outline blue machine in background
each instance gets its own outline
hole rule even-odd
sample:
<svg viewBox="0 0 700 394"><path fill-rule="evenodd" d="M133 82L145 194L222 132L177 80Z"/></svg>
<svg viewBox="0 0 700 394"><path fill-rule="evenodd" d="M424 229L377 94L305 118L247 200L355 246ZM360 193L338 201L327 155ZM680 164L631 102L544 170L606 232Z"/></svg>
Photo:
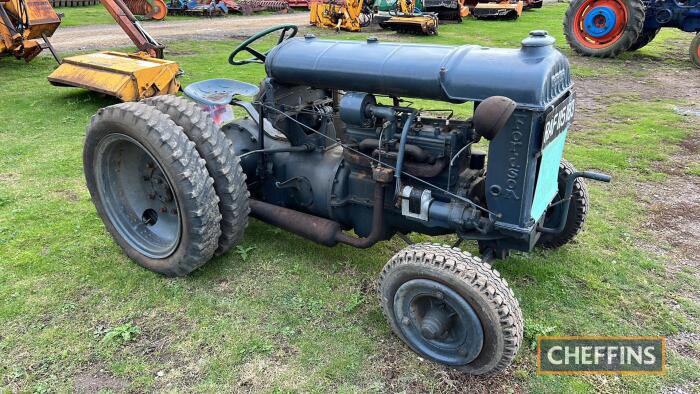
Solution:
<svg viewBox="0 0 700 394"><path fill-rule="evenodd" d="M691 61L700 68L700 0L576 0L571 2L564 19L564 30L568 43L576 52L585 56L604 57L614 57L625 51L635 51L645 46L655 38L661 28L673 27L686 32L696 33L696 37L691 42L689 53Z"/></svg>

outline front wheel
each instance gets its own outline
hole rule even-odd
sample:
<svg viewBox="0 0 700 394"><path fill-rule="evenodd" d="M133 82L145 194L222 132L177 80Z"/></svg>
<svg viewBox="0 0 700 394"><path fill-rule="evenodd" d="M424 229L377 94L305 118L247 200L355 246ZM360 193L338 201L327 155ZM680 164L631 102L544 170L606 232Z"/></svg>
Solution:
<svg viewBox="0 0 700 394"><path fill-rule="evenodd" d="M563 23L565 36L568 43L574 51L584 56L603 57L615 57L625 51L629 50L635 42L642 31L645 17L644 4L639 0L573 0L566 12Z"/></svg>
<svg viewBox="0 0 700 394"><path fill-rule="evenodd" d="M398 253L386 264L379 277L379 294L382 309L394 333L414 351L425 358L457 369L468 374L479 375L499 372L511 364L522 342L523 330L522 314L517 300L504 279L488 264L456 248L441 245L424 243L409 246Z"/></svg>
<svg viewBox="0 0 700 394"><path fill-rule="evenodd" d="M692 41L690 47L690 56L691 60L694 64L696 67L700 68L700 33L698 33Z"/></svg>

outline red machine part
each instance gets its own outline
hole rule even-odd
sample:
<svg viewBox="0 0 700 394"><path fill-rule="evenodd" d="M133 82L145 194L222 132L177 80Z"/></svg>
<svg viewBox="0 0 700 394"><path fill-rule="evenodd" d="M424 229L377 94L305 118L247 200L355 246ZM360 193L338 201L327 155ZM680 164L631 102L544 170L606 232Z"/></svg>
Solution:
<svg viewBox="0 0 700 394"><path fill-rule="evenodd" d="M307 0L287 0L289 7L293 7L295 8L299 7L299 8L303 7L304 8L308 8L309 6L309 1Z"/></svg>
<svg viewBox="0 0 700 394"><path fill-rule="evenodd" d="M624 32L628 20L627 9L624 3L618 0L588 0L577 10L574 20L575 26L574 33L578 41L585 46L596 49L605 48L609 46L620 38ZM595 12L600 9L602 10L600 15L589 16L589 12Z"/></svg>
<svg viewBox="0 0 700 394"><path fill-rule="evenodd" d="M255 12L268 11L286 12L288 10L289 6L286 1L278 0L238 0L234 2L236 2L240 10L243 15L249 15Z"/></svg>
<svg viewBox="0 0 700 394"><path fill-rule="evenodd" d="M151 57L163 59L163 46L158 43L142 28L133 14L122 0L100 0L103 5L140 51L148 53Z"/></svg>
<svg viewBox="0 0 700 394"><path fill-rule="evenodd" d="M146 19L163 20L167 15L167 4L162 0L123 0L126 6L133 14L138 15Z"/></svg>

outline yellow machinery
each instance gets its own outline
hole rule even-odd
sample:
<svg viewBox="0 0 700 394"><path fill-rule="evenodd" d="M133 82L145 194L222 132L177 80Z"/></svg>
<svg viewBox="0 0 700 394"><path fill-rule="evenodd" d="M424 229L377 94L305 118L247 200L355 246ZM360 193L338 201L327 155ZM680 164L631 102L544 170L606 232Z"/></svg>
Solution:
<svg viewBox="0 0 700 394"><path fill-rule="evenodd" d="M48 0L0 0L0 56L13 56L19 59L23 59L28 62L38 55L43 49L48 48L57 57L48 39L58 27L61 21L59 17L52 7Z"/></svg>
<svg viewBox="0 0 700 394"><path fill-rule="evenodd" d="M479 2L472 8L471 12L474 17L478 19L517 19L522 13L524 5L523 1L517 0L501 0L503 1L491 2Z"/></svg>
<svg viewBox="0 0 700 394"><path fill-rule="evenodd" d="M364 6L364 0L315 0L310 3L310 23L318 27L327 28L332 28L338 30L345 30L353 32L360 31L361 28L367 26L371 20L371 15L368 10Z"/></svg>
<svg viewBox="0 0 700 394"><path fill-rule="evenodd" d="M113 96L123 101L136 101L153 96L176 93L180 87L177 77L181 74L179 66L176 62L163 60L163 47L143 29L135 17L121 0L101 0L102 3L138 48L139 52L132 54L108 51L66 58L48 78L52 85L79 87Z"/></svg>
<svg viewBox="0 0 700 394"><path fill-rule="evenodd" d="M379 12L374 16L378 19L380 28L393 30L401 33L431 35L437 35L438 25L438 18L436 14L430 13L416 13L415 6L415 0L397 0L393 9L387 12Z"/></svg>
<svg viewBox="0 0 700 394"><path fill-rule="evenodd" d="M44 49L49 49L60 66L48 78L53 85L78 87L114 96L123 101L135 101L152 96L177 93L180 86L176 78L181 73L178 63L162 59L164 47L154 40L141 26L122 0L101 0L102 4L110 13L138 48L139 52L132 54L113 52L103 52L66 58L61 61L50 43L49 39L62 22L48 0L0 0L0 56L13 56L28 62L37 56Z"/></svg>

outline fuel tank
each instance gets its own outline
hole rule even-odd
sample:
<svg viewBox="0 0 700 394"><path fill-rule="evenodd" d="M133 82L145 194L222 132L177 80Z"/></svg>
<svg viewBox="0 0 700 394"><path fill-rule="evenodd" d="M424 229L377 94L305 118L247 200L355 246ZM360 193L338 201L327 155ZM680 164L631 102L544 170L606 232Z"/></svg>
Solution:
<svg viewBox="0 0 700 394"><path fill-rule="evenodd" d="M277 46L269 53L265 64L267 75L279 83L320 88L429 99L458 103L483 100L494 95L506 96L516 101L520 107L542 110L567 91L572 86L568 61L553 45L555 40L544 31L532 31L519 49L507 49L487 48L475 45L453 46L381 42L372 36L365 41L322 40L310 35L285 41Z"/></svg>

